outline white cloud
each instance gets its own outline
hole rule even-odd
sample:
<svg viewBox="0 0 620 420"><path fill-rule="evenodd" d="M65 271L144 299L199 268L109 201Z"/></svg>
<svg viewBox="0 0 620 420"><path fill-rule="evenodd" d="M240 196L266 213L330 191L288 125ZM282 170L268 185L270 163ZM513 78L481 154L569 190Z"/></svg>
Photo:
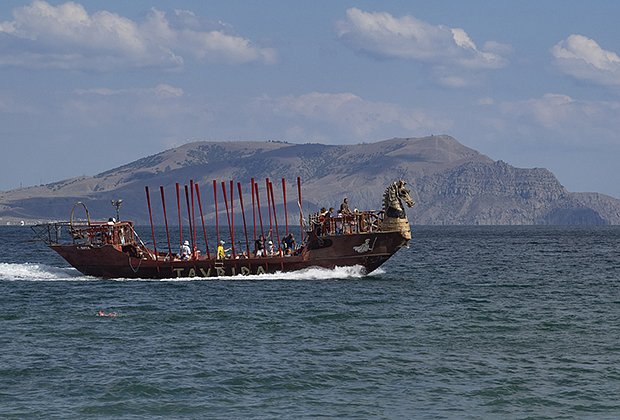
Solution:
<svg viewBox="0 0 620 420"><path fill-rule="evenodd" d="M434 74L435 80L441 85L446 87L455 88L459 88L466 87L472 85L475 80L475 77L465 77L464 75L460 75L452 74L448 71L442 66L435 69Z"/></svg>
<svg viewBox="0 0 620 420"><path fill-rule="evenodd" d="M608 101L587 101L577 100L567 95L548 93L539 98L533 98L522 101L501 103L499 108L502 114L507 121L507 126L512 126L514 130L528 131L542 140L548 135L567 143L577 144L612 143L618 144L618 137L616 133L620 130L620 122L617 118L620 108L620 102ZM545 131L540 131L542 127Z"/></svg>
<svg viewBox="0 0 620 420"><path fill-rule="evenodd" d="M317 121L324 129L324 134L337 131L340 136L355 141L374 139L392 136L422 135L433 131L437 132L445 130L450 126L450 122L433 118L424 112L388 103L367 101L351 93L327 93L313 92L299 96L288 96L276 98L270 98L264 97L259 100L261 108L268 108L278 118L288 118L294 128L293 132L303 140L303 135L307 136L309 132L316 133Z"/></svg>
<svg viewBox="0 0 620 420"><path fill-rule="evenodd" d="M381 58L411 59L434 66L451 67L467 71L487 69L497 69L505 66L508 61L501 55L508 53L509 47L493 41L486 42L483 49L479 49L466 32L460 28L451 28L440 25L431 25L412 16L395 17L388 13L366 12L356 8L347 9L346 19L337 23L337 35L353 49ZM462 81L455 83L449 80L447 85L461 85Z"/></svg>
<svg viewBox="0 0 620 420"><path fill-rule="evenodd" d="M172 98L184 96L184 91L180 88L175 87L167 84L158 84L154 89L155 94L159 97L163 97L164 98L168 97Z"/></svg>
<svg viewBox="0 0 620 420"><path fill-rule="evenodd" d="M77 126L98 127L107 127L113 124L114 128L131 126L140 130L148 131L156 128L164 132L184 134L189 127L193 129L204 120L204 105L197 103L192 103L181 88L166 84L160 84L150 87L116 89L105 87L97 87L86 89L76 89L71 97L63 100L59 107L60 119L71 121Z"/></svg>
<svg viewBox="0 0 620 420"><path fill-rule="evenodd" d="M495 100L491 97L485 96L487 97L482 97L477 100L476 104L479 105L484 106L493 105L495 104Z"/></svg>
<svg viewBox="0 0 620 420"><path fill-rule="evenodd" d="M620 58L616 53L602 49L597 42L582 35L573 34L552 47L551 53L554 58L555 63L562 72L581 80L585 80L604 85L620 85Z"/></svg>
<svg viewBox="0 0 620 420"><path fill-rule="evenodd" d="M13 21L0 22L0 39L5 44L0 56L0 65L5 65L45 68L110 70L120 68L153 67L176 68L182 66L186 58L234 64L253 62L273 63L275 59L275 51L269 48L259 48L247 39L231 33L229 26L221 24L216 28L203 29L190 11L177 11L169 18L164 12L153 9L142 22L137 22L108 11L100 11L90 14L79 3L69 2L56 6L51 5L44 1L36 0L30 5L13 9Z"/></svg>
<svg viewBox="0 0 620 420"><path fill-rule="evenodd" d="M87 95L110 96L116 95L133 96L147 96L163 98L174 98L184 96L184 91L180 88L165 84L160 84L152 88L140 88L120 89L100 88L78 89L74 92L79 95Z"/></svg>
<svg viewBox="0 0 620 420"><path fill-rule="evenodd" d="M547 128L557 128L562 126L568 122L575 113L579 111L579 108L573 99L567 95L557 94L545 94L542 98L538 98L521 101L503 105L504 110L508 111L515 116L528 116L540 124Z"/></svg>

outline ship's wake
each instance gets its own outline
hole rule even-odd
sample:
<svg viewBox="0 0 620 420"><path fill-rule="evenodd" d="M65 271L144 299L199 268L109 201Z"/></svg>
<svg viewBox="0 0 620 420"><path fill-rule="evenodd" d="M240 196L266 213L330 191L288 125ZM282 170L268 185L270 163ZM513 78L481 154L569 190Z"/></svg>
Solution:
<svg viewBox="0 0 620 420"><path fill-rule="evenodd" d="M234 281L255 281L285 280L292 281L325 280L340 280L357 279L369 276L374 277L386 272L380 268L367 275L362 266L347 266L330 269L314 267L292 272L278 272L271 274L226 276L220 277L188 277L152 280L153 279L127 279L119 278L110 280L117 281L211 281L215 280ZM91 281L100 279L89 276L85 276L74 268L65 268L36 263L24 263L20 264L8 263L0 263L0 281Z"/></svg>
<svg viewBox="0 0 620 420"><path fill-rule="evenodd" d="M85 276L74 268L66 267L67 268L56 267L44 264L36 263L0 263L0 281L55 281L59 280L64 281L80 281L91 280L94 278Z"/></svg>
<svg viewBox="0 0 620 420"><path fill-rule="evenodd" d="M212 278L201 278L203 277L166 279L165 281L217 280L250 280L254 281L285 280L293 281L294 280L300 280L304 281L311 280L343 280L360 278L368 276L365 272L364 267L358 265L350 266L338 267L331 269L316 267L312 267L296 271L288 272L277 272L272 274L248 275L227 276ZM369 275L374 276L385 272L379 268Z"/></svg>
<svg viewBox="0 0 620 420"><path fill-rule="evenodd" d="M267 273L258 275L243 275L212 277L186 277L162 279L113 279L117 281L154 281L175 282L198 281L271 281L276 280L297 281L320 280L343 280L363 278L368 276L365 272L364 267L356 265L357 266L350 266L338 267L331 269L316 267L312 267L296 271L288 272ZM384 273L383 269L378 269L369 275L374 276Z"/></svg>

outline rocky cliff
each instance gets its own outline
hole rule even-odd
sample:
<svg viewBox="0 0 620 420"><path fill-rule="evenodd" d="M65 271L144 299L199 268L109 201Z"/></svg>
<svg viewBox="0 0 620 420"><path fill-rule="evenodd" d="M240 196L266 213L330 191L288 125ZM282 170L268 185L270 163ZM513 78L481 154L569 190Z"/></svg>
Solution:
<svg viewBox="0 0 620 420"><path fill-rule="evenodd" d="M281 177L285 177L289 183L289 208L296 210L296 189L294 184L298 175L303 181L304 209L306 213L322 207L337 207L345 194L354 207L379 209L383 191L389 182L401 178L408 181L418 205L408 212L415 224L620 224L620 200L597 193L569 193L548 170L515 168L502 161L494 161L448 136L432 136L422 138L392 139L374 143L343 146L316 144L293 144L282 142L196 142L159 153L91 177L82 177L51 184L0 193L0 223L56 219L66 219L73 203L79 200L87 202L92 213L105 216L114 213L109 200L123 197L123 215L143 223L147 220L144 186L148 184L159 199L158 186L165 186L171 205L175 197L174 185L176 181L183 185L192 179L201 185L206 208L212 201L212 180L235 180L245 185L249 201L248 183L252 176L264 186L265 177L271 178L279 190Z"/></svg>
<svg viewBox="0 0 620 420"><path fill-rule="evenodd" d="M465 224L501 224L505 225L540 224L582 224L595 225L620 223L619 200L599 194L579 194L569 193L548 170L539 168L529 169L515 168L501 161L489 163L468 162L455 168L418 179L416 189L420 206L418 219L423 223Z"/></svg>

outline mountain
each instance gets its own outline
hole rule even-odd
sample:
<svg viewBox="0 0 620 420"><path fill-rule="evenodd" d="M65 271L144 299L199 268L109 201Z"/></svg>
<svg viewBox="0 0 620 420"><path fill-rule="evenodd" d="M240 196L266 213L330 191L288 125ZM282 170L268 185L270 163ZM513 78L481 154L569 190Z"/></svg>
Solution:
<svg viewBox="0 0 620 420"><path fill-rule="evenodd" d="M264 179L268 176L274 183L277 204L282 202L281 177L287 180L287 198L289 213L297 210L296 177L302 178L303 207L306 214L321 207L337 207L346 195L353 208L379 209L383 192L387 184L399 178L408 182L417 205L408 212L414 224L620 224L620 200L602 194L568 192L549 170L540 168L528 169L516 168L501 161L495 161L461 144L451 136L430 136L421 138L396 138L373 143L352 145L294 144L283 142L192 142L90 177L81 177L40 186L0 192L0 223L57 219L66 219L75 201L85 201L94 217L105 218L115 213L109 200L123 198L122 215L140 222L149 221L144 186L150 186L151 198L157 214L161 213L159 186L165 186L167 205L170 213L176 213L176 198L175 183L188 184L190 179L199 183L208 222L213 214L213 179L218 180L217 189L221 196L221 181L235 180L243 184L246 208L251 208L248 185L252 177L258 181L265 206Z"/></svg>

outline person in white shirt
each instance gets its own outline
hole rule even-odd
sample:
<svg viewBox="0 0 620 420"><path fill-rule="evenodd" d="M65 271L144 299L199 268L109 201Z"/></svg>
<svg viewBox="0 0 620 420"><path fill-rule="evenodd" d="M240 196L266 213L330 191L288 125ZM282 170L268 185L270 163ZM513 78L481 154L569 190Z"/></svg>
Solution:
<svg viewBox="0 0 620 420"><path fill-rule="evenodd" d="M186 240L181 247L180 251L181 255L181 259L185 260L189 260L191 255L191 250L189 245L189 241Z"/></svg>

